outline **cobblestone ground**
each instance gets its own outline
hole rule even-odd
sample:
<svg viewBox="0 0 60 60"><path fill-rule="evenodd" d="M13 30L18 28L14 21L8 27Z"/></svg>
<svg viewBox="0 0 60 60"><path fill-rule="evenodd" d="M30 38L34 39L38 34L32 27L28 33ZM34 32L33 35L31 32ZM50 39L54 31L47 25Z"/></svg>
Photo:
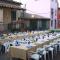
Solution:
<svg viewBox="0 0 60 60"><path fill-rule="evenodd" d="M22 59L18 59L16 58L10 59L9 55L7 54L3 54L1 55L0 53L0 60L20 60Z"/></svg>
<svg viewBox="0 0 60 60"><path fill-rule="evenodd" d="M4 55L0 55L0 60L10 60L10 59L7 54L2 54Z"/></svg>
<svg viewBox="0 0 60 60"><path fill-rule="evenodd" d="M60 60L60 52L58 52L58 54L54 56L54 59L52 60Z"/></svg>
<svg viewBox="0 0 60 60"><path fill-rule="evenodd" d="M22 59L17 59L13 58L15 59L10 59L7 54L2 54L4 55L0 55L0 60L20 60ZM58 54L54 56L54 59L52 60L60 60L60 52L58 52Z"/></svg>

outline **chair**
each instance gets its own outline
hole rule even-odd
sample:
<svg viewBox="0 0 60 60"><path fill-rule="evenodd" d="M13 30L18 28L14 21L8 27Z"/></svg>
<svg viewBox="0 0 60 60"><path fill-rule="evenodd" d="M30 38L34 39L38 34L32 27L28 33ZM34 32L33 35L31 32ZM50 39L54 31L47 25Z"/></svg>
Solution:
<svg viewBox="0 0 60 60"><path fill-rule="evenodd" d="M46 60L51 60L49 59L53 60L53 56L54 48L50 46L52 45L44 45L44 47L46 51L46 55L49 55L47 57L48 59Z"/></svg>
<svg viewBox="0 0 60 60"><path fill-rule="evenodd" d="M34 54L32 54L30 60L40 60L40 59L42 56L36 53Z"/></svg>
<svg viewBox="0 0 60 60"><path fill-rule="evenodd" d="M58 50L58 44L55 44L50 47L54 48L55 54L57 54Z"/></svg>
<svg viewBox="0 0 60 60"><path fill-rule="evenodd" d="M28 60L42 60L42 56L36 52L30 51L28 53Z"/></svg>
<svg viewBox="0 0 60 60"><path fill-rule="evenodd" d="M38 48L36 52L41 55L42 55L43 58L41 59L46 60L46 53L47 53L45 49L43 48Z"/></svg>
<svg viewBox="0 0 60 60"><path fill-rule="evenodd" d="M53 49L55 48L50 47L48 48L49 54L49 60L51 58L53 60ZM50 54L51 54L51 55L50 56Z"/></svg>
<svg viewBox="0 0 60 60"><path fill-rule="evenodd" d="M60 51L60 41L58 39L57 43L58 47L57 45L57 50Z"/></svg>

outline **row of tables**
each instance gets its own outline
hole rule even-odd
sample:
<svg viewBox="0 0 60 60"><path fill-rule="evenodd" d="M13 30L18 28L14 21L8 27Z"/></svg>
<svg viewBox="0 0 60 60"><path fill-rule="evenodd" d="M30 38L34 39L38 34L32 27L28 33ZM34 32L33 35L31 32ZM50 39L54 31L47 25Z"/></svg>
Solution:
<svg viewBox="0 0 60 60"><path fill-rule="evenodd" d="M53 42L54 40L57 40L60 37L60 33L56 33L56 35L52 37L50 37L50 39L48 39L49 37L44 39L44 38L43 39L41 37L40 40L39 39L37 41L34 41L33 43L29 43L29 44L20 44L20 46L12 46L9 48L9 51L8 53L10 58L19 58L24 60L27 60L28 57L28 55L30 51L36 51L37 48L42 47L45 45L50 43ZM43 36L49 32L43 32L43 33L40 33L39 32L38 33L37 32L34 34L34 32L31 33L31 34L22 35L22 38L32 37L31 36L38 38L38 37L35 36L41 36L41 35ZM5 41L8 41L8 39L7 40L0 40L0 43L4 43ZM11 38L11 39L9 39L9 40L15 40ZM21 38L18 38L18 40L20 39L21 40ZM18 36L21 37L21 35ZM51 34L52 35L52 34ZM17 36L17 35L16 35ZM41 41L40 41L41 40ZM4 41L4 42L3 41Z"/></svg>
<svg viewBox="0 0 60 60"><path fill-rule="evenodd" d="M29 37L34 35L47 33L50 31L43 31L45 32L41 31L36 32L38 31L32 31L30 32L22 32L14 33L10 33L6 34L8 33L4 34L2 35L4 36L0 36L0 44L2 44L8 41L12 41L18 39L20 40L21 38L21 40L26 37L28 36Z"/></svg>

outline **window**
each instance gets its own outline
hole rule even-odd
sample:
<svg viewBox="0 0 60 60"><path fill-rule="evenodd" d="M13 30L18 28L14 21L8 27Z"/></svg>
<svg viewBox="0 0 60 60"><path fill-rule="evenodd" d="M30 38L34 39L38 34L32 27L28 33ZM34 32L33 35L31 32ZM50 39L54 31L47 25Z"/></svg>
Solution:
<svg viewBox="0 0 60 60"><path fill-rule="evenodd" d="M12 29L16 29L16 24L14 23L13 22Z"/></svg>
<svg viewBox="0 0 60 60"><path fill-rule="evenodd" d="M55 29L56 27L56 19L55 21Z"/></svg>
<svg viewBox="0 0 60 60"><path fill-rule="evenodd" d="M53 9L53 8L51 8L51 18L53 18L53 12L54 14Z"/></svg>
<svg viewBox="0 0 60 60"><path fill-rule="evenodd" d="M56 15L56 9L55 11L55 17Z"/></svg>
<svg viewBox="0 0 60 60"><path fill-rule="evenodd" d="M11 20L15 21L16 19L16 11L11 11Z"/></svg>
<svg viewBox="0 0 60 60"><path fill-rule="evenodd" d="M53 20L51 20L51 28L53 25Z"/></svg>
<svg viewBox="0 0 60 60"><path fill-rule="evenodd" d="M60 24L60 20L58 20L58 24Z"/></svg>
<svg viewBox="0 0 60 60"><path fill-rule="evenodd" d="M38 21L39 27L42 27L42 22L40 21Z"/></svg>
<svg viewBox="0 0 60 60"><path fill-rule="evenodd" d="M16 24L16 29L19 29L19 24Z"/></svg>

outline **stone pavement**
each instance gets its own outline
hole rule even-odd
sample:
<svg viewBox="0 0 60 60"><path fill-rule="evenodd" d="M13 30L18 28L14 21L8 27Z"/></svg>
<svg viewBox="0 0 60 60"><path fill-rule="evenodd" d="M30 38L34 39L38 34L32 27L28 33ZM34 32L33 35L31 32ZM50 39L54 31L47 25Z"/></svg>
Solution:
<svg viewBox="0 0 60 60"><path fill-rule="evenodd" d="M4 55L0 55L0 60L10 60L10 59L7 54L2 54ZM54 59L52 60L60 60L60 52L58 52L58 54L54 56ZM11 59L14 60L22 60L20 59Z"/></svg>
<svg viewBox="0 0 60 60"><path fill-rule="evenodd" d="M0 55L0 60L10 60L8 56L6 55L8 54L2 54L4 55Z"/></svg>

